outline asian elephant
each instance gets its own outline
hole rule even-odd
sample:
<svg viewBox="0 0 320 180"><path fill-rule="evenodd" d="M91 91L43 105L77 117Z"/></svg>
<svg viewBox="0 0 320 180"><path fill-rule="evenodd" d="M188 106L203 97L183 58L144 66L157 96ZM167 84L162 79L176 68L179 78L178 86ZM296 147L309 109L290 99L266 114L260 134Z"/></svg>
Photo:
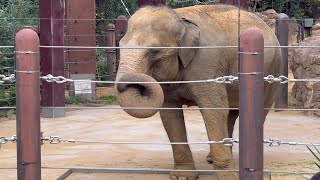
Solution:
<svg viewBox="0 0 320 180"><path fill-rule="evenodd" d="M165 6L157 7L143 7L136 11L129 20L127 32L120 42L121 52L121 58L116 79L115 87L117 91L118 101L122 107L149 107L149 109L124 109L128 114L137 118L149 118L159 111L164 127L171 142L187 142L187 138L183 112L180 108L184 105L195 106L202 108L219 108L238 107L239 103L238 86L237 82L230 84L205 83L160 84L156 82L170 81L206 80L228 75L238 76L238 48L196 48L200 46L238 46L238 8L233 6L217 4L215 5L200 5L175 9L173 10ZM209 141L219 141L232 135L235 122L238 116L238 110L200 110L206 127ZM280 46L274 33L265 22L255 15L241 10L241 32L250 27L257 27L263 32L265 45L274 46ZM211 154L214 168L218 170L235 169L235 164L230 147L222 145L210 144L209 158ZM194 170L195 166L192 154L188 145L172 145L175 169ZM264 48L264 75L270 75L279 76L279 69L281 61L281 50L277 48ZM265 107L271 107L276 95L277 83L270 84L265 82ZM198 178L198 172L179 172L170 173L170 179L192 180ZM237 179L236 173L216 173L217 179ZM195 47L193 48L159 48L161 47ZM151 84L143 83L138 84L129 82L147 82L155 82ZM178 108L178 110L168 110L167 108ZM160 110L151 109L162 107Z"/></svg>

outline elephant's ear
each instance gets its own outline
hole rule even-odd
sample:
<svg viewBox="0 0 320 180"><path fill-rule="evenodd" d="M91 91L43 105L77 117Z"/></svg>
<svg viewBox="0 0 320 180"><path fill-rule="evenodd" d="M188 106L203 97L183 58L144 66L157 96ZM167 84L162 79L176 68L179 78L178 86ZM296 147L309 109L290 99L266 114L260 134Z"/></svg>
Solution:
<svg viewBox="0 0 320 180"><path fill-rule="evenodd" d="M181 34L181 38L179 42L179 47L195 47L199 46L200 31L198 25L195 23L187 19L183 18L182 17L182 22L184 26L184 30ZM179 56L181 60L184 67L185 69L197 53L197 48L192 49L188 48L183 48L179 49Z"/></svg>

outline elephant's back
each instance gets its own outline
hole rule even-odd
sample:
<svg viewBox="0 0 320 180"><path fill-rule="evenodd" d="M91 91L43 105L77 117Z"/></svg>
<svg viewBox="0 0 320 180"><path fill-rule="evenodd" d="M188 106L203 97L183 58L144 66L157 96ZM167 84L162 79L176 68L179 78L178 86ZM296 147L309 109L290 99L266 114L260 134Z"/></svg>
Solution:
<svg viewBox="0 0 320 180"><path fill-rule="evenodd" d="M239 17L239 11L237 7L229 5L217 4L212 5L199 5L182 8L179 8L175 10L180 16L192 19L200 24L203 24L207 27L204 28L212 29L212 27L219 28L221 32L224 32L225 36L228 40L228 45L237 45L238 41ZM275 46L279 45L276 37L272 29L260 18L256 15L252 13L246 11L240 10L240 32L250 27L256 27L263 31L265 41L265 45Z"/></svg>
<svg viewBox="0 0 320 180"><path fill-rule="evenodd" d="M190 19L196 22L202 30L202 32L207 32L201 35L206 36L205 39L211 39L211 45L238 46L238 37L239 21L238 17L239 11L237 7L229 5L216 4L214 5L199 5L182 8L179 8L175 10L180 16ZM240 10L240 33L246 29L251 27L255 27L259 29L263 32L265 46L279 46L278 40L275 34L271 28L260 18L256 15L252 13L246 11ZM279 48L264 48L265 59L265 63L266 73L278 74L278 68L268 68L274 66L280 66L281 56L281 52ZM234 64L234 68L230 71L237 71L238 69L236 64L238 54L236 49L228 49L226 53L229 57L230 61L236 61L229 64Z"/></svg>
<svg viewBox="0 0 320 180"><path fill-rule="evenodd" d="M175 11L181 16L192 20L197 23L202 30L201 32L207 32L199 35L206 36L202 39L210 39L210 45L238 46L238 44L239 12L238 8L234 6L216 4L218 5L200 5L176 9ZM246 29L251 27L255 27L259 29L263 32L265 46L279 46L279 43L275 34L271 28L260 18L252 13L241 10L240 13L240 33ZM281 52L279 48L264 48L264 70L266 75L272 74L276 76L279 75L279 70L281 59ZM225 69L228 74L226 75L237 75L238 71L238 50L233 48L229 48L227 49L219 49L219 52L224 53L221 57L225 57L229 65L227 66L224 60L219 61ZM230 104L233 108L238 106L238 85L236 83L228 87L228 95L230 99ZM276 86L274 85L267 85L265 89L266 97L265 105L269 107L274 98ZM210 67L215 65L207 65Z"/></svg>

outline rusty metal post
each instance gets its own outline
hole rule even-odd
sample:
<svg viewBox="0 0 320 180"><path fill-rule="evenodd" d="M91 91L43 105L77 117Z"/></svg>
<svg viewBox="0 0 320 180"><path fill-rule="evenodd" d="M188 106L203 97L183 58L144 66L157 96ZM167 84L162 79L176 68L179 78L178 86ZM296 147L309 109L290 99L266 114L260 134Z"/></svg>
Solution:
<svg viewBox="0 0 320 180"><path fill-rule="evenodd" d="M39 0L40 22L40 40L41 46L64 46L64 0ZM65 86L66 85L62 84L43 82L41 85L41 96L42 116L48 118L54 118L61 117L65 116L65 109L55 109L55 107L65 107ZM42 75L52 74L54 76L64 76L64 48L40 48L41 68Z"/></svg>
<svg viewBox="0 0 320 180"><path fill-rule="evenodd" d="M115 48L113 49L107 49L107 71L108 79L112 81L113 80L115 80L116 68L116 53ZM115 28L114 24L111 24L111 23L107 25L107 37L106 43L107 41L107 47L116 47L115 34Z"/></svg>
<svg viewBox="0 0 320 180"><path fill-rule="evenodd" d="M240 142L239 151L239 174L240 180L263 180L263 134L264 112L264 54L264 39L262 34L257 28L249 28L242 33L240 37L240 59L239 86L240 94L239 137Z"/></svg>
<svg viewBox="0 0 320 180"><path fill-rule="evenodd" d="M69 46L79 46L96 47L96 43L97 39L96 34L96 0L65 0L65 10L66 24L65 28L66 36L66 44ZM96 64L97 59L96 54L96 49L86 49L72 49L68 50L66 54L69 73L68 74L70 79L85 79L96 80ZM76 83L70 83L70 88L69 95L72 96L80 95L85 97L91 101L96 99L96 83L74 82Z"/></svg>
<svg viewBox="0 0 320 180"><path fill-rule="evenodd" d="M289 22L289 18L286 14L282 13L281 13L277 16L276 21L276 35L278 38L279 42L281 46L288 46L288 40ZM275 108L288 108L288 83L284 83L286 84L280 84L279 87L276 100L275 101ZM288 48L281 48L282 57L280 69L280 75L284 75L284 76L288 77ZM278 111L280 110L275 110Z"/></svg>
<svg viewBox="0 0 320 180"><path fill-rule="evenodd" d="M16 78L17 110L17 119L16 123L17 133L17 180L41 180L41 160L40 137L41 139L40 130L40 73L39 50L39 41L38 34L29 28L20 30L16 35L15 41L16 49Z"/></svg>
<svg viewBox="0 0 320 180"><path fill-rule="evenodd" d="M117 17L116 22L115 29L115 33L116 47L119 47L120 45L120 41L125 34L126 34L128 25L128 20L125 16L121 15ZM120 49L116 49L116 72L117 70L119 65L120 59Z"/></svg>

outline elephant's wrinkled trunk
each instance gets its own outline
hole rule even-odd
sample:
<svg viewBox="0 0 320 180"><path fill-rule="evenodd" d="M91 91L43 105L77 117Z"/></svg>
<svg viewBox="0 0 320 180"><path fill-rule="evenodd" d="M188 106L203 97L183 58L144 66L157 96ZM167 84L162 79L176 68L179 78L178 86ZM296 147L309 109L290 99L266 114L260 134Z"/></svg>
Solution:
<svg viewBox="0 0 320 180"><path fill-rule="evenodd" d="M147 75L140 73L126 73L121 75L117 78L117 82L129 82L127 83L116 83L116 89L118 93L118 97L121 107L125 108L124 111L130 115L137 118L147 118L152 116L158 112L158 108L162 107L164 99L164 95L161 86L151 77ZM136 109L126 109L125 107L132 107ZM152 84L148 83L142 83L145 82L153 82ZM134 83L136 82L142 82L140 83ZM150 108L148 109L142 109L144 108Z"/></svg>

